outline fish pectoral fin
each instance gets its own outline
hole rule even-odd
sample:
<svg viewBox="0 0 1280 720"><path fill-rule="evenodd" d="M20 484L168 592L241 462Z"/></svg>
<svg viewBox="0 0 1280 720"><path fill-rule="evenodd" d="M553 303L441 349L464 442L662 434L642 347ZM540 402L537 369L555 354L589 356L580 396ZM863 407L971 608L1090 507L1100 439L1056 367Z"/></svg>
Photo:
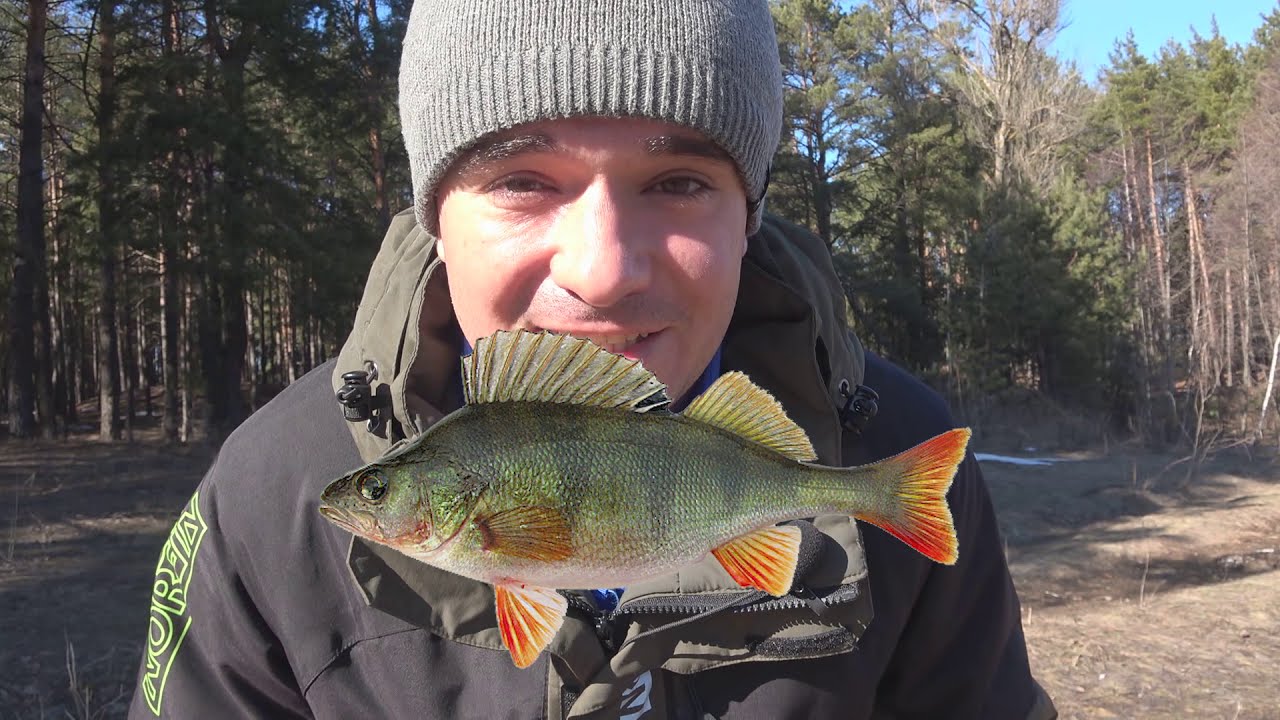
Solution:
<svg viewBox="0 0 1280 720"><path fill-rule="evenodd" d="M716 427L762 445L795 460L808 462L817 459L812 445L804 430L787 416L781 404L765 390L752 382L745 374L735 371L722 375L681 413L684 417Z"/></svg>
<svg viewBox="0 0 1280 720"><path fill-rule="evenodd" d="M564 560L573 553L569 528L564 513L554 507L540 506L520 506L515 508L489 513L478 514L473 520L473 524L482 537L482 546L484 550L509 556L546 561Z"/></svg>
<svg viewBox="0 0 1280 720"><path fill-rule="evenodd" d="M801 540L801 530L794 526L778 526L758 530L736 538L725 544L713 549L712 553L733 579L743 586L758 589L779 597L787 594L793 583Z"/></svg>
<svg viewBox="0 0 1280 720"><path fill-rule="evenodd" d="M521 584L500 584L495 586L497 620L503 642L517 667L525 668L532 664L559 631L567 611L567 600L553 589Z"/></svg>

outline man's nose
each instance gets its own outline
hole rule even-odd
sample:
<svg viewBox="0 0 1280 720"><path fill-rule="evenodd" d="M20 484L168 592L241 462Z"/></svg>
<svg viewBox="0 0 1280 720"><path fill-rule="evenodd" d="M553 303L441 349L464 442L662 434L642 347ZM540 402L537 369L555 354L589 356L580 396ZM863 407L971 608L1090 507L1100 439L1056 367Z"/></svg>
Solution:
<svg viewBox="0 0 1280 720"><path fill-rule="evenodd" d="M644 229L616 191L602 180L592 184L567 207L556 225L556 251L551 261L551 279L561 288L593 307L609 307L627 296L643 290L650 282L651 264L643 234Z"/></svg>

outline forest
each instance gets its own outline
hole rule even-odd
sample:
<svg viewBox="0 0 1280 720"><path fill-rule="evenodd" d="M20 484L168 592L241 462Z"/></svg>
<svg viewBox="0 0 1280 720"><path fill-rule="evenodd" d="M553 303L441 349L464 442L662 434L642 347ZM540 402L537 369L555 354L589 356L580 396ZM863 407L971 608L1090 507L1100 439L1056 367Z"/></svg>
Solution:
<svg viewBox="0 0 1280 720"><path fill-rule="evenodd" d="M1058 0L772 0L786 85L786 125L773 168L769 209L814 231L827 243L853 309L852 324L867 346L924 377L971 423L1026 401L1090 427L1097 437L1196 450L1228 442L1279 442L1280 406L1275 389L1280 337L1280 128L1280 9L1259 17L1251 43L1232 45L1212 26L1146 57L1131 36L1118 40L1097 78L1086 78L1053 50L1065 9ZM169 443L221 437L287 384L337 352L349 328L366 272L391 215L409 205L410 178L398 127L396 71L410 0L0 0L0 255L13 260L1 278L4 353L0 353L1 438L58 437L90 423L102 440L130 439L141 422L154 422Z"/></svg>

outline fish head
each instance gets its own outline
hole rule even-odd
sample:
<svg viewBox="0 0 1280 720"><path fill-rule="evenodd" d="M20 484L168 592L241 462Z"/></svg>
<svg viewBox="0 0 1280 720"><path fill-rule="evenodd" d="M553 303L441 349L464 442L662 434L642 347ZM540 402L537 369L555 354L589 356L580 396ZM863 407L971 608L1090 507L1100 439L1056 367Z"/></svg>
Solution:
<svg viewBox="0 0 1280 720"><path fill-rule="evenodd" d="M410 462L374 463L333 481L321 494L320 513L331 522L361 537L417 555L434 552L456 536L466 522L480 490L473 476L445 458L418 459Z"/></svg>
<svg viewBox="0 0 1280 720"><path fill-rule="evenodd" d="M320 513L333 523L355 534L378 543L399 547L411 543L420 543L430 537L434 530L434 523L422 480L404 467L390 467L374 463L335 480L326 487L321 496Z"/></svg>

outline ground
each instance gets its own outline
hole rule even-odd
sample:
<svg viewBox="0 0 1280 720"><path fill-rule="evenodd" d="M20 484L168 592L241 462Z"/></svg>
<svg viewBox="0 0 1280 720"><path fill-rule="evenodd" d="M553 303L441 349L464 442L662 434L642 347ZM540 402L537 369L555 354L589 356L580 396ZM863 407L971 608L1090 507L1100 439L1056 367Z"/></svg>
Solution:
<svg viewBox="0 0 1280 720"><path fill-rule="evenodd" d="M1055 699L1063 718L1175 718L1280 719L1280 516L1280 462L1236 449L1219 454L1197 468L1179 458L1119 451L1040 468L987 464L985 468L1008 548L1007 554L1023 605L1023 623L1034 673Z"/></svg>
<svg viewBox="0 0 1280 720"><path fill-rule="evenodd" d="M1113 446L1105 452L1072 455L1069 462L1033 467L984 462L1023 608L1023 619L1033 670L1057 703L1062 718L1210 718L1280 720L1280 465L1275 458L1237 448L1216 454L1198 468L1180 458ZM55 443L0 443L0 705L0 718L119 718L125 715L144 638L155 560L171 525L214 455L205 446L165 447L148 431L136 443L104 445L83 434Z"/></svg>

